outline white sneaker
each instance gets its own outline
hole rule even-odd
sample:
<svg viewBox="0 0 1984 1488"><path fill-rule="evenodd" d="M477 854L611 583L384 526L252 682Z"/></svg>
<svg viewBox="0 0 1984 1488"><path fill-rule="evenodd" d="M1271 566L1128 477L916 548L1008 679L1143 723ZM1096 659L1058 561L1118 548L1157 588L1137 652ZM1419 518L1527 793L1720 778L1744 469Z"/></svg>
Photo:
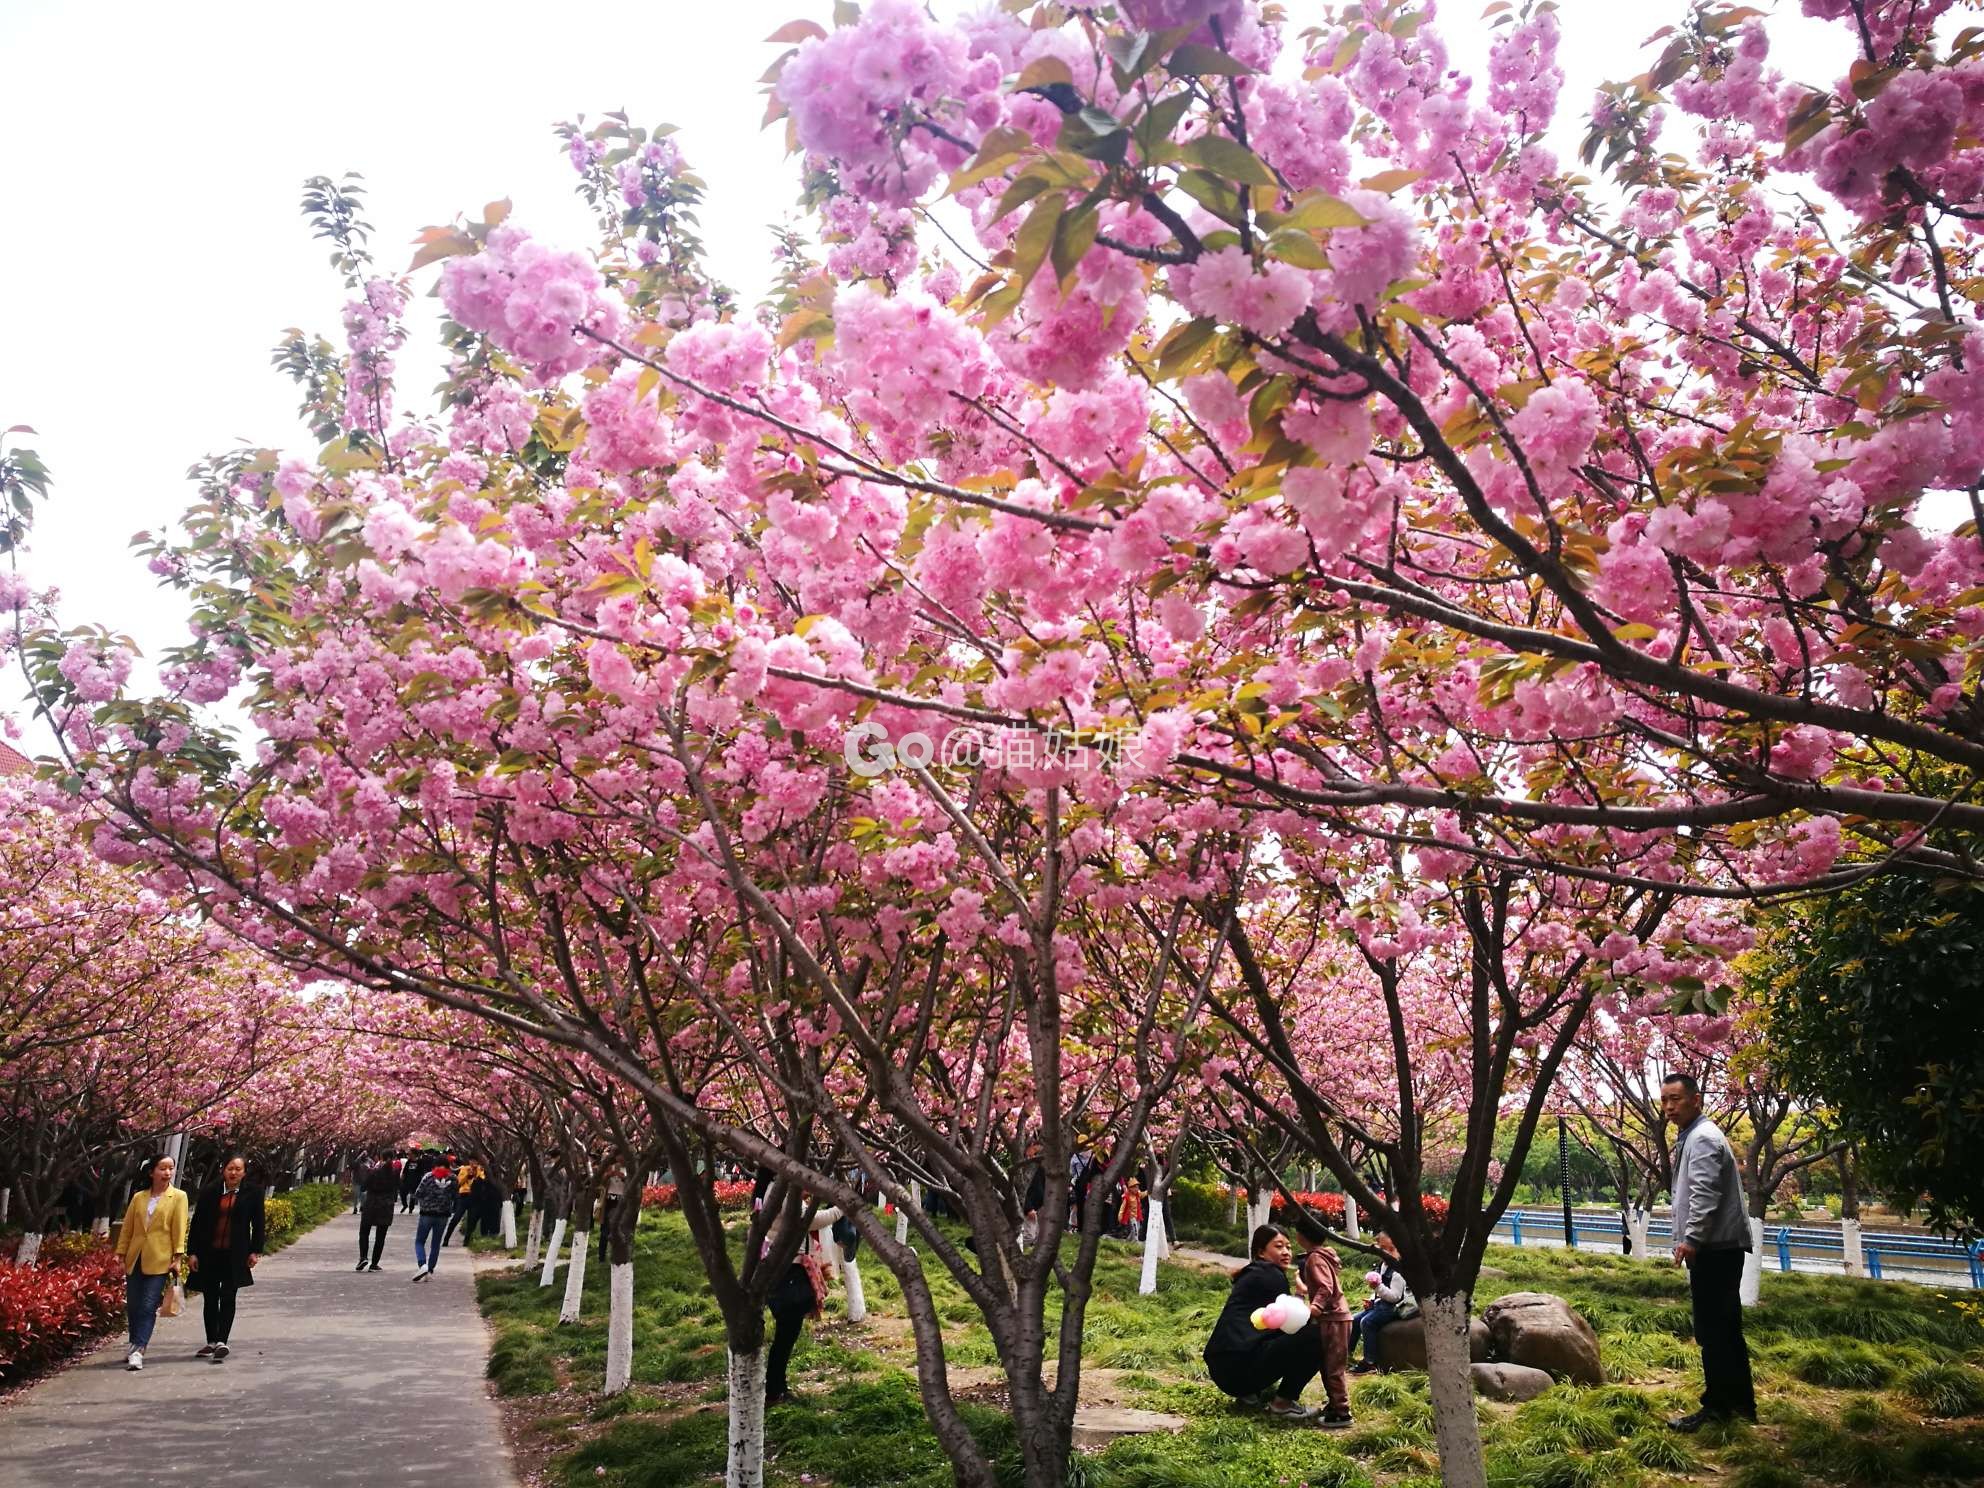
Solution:
<svg viewBox="0 0 1984 1488"><path fill-rule="evenodd" d="M134 1349L129 1352L127 1360L127 1369L133 1371L143 1370L143 1354L141 1350Z"/></svg>

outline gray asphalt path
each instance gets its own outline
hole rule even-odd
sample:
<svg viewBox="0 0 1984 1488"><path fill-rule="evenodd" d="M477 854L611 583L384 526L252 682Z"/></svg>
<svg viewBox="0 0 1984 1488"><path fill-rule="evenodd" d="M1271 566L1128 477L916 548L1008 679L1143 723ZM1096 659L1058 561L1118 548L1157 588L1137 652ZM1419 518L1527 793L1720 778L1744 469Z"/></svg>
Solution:
<svg viewBox="0 0 1984 1488"><path fill-rule="evenodd" d="M0 1488L137 1488L204 1481L236 1488L306 1488L385 1483L453 1488L516 1488L498 1413L484 1386L487 1334L474 1302L467 1252L449 1246L433 1281L412 1283L414 1216L396 1217L379 1273L355 1274L357 1220L348 1214L327 1223L260 1265L255 1286L242 1293L228 1360L218 1366L192 1356L204 1339L196 1295L178 1319L161 1319L140 1373L128 1372L121 1332L82 1362L0 1404Z"/></svg>

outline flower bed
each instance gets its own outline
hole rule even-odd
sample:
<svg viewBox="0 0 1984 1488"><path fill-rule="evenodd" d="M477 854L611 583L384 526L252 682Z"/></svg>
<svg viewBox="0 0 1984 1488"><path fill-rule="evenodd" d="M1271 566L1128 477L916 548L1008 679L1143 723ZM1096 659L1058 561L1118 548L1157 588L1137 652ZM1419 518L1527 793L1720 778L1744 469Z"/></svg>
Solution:
<svg viewBox="0 0 1984 1488"><path fill-rule="evenodd" d="M719 1182L714 1185L715 1196L718 1207L723 1210L748 1210L752 1199L753 1185L748 1182L734 1182ZM641 1203L643 1208L679 1208L679 1196L677 1186L672 1184L647 1185L642 1189Z"/></svg>
<svg viewBox="0 0 1984 1488"><path fill-rule="evenodd" d="M121 1322L125 1290L121 1268L108 1241L79 1235L46 1243L40 1264L25 1267L0 1262L0 1386L9 1386L72 1355Z"/></svg>

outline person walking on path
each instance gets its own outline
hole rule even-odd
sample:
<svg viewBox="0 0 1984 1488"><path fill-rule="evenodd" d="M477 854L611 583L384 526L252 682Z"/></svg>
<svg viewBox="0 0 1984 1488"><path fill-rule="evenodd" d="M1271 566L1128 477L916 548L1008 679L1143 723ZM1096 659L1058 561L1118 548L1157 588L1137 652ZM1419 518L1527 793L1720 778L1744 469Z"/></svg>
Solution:
<svg viewBox="0 0 1984 1488"><path fill-rule="evenodd" d="M1252 1322L1252 1314L1290 1292L1286 1269L1293 1258L1292 1247L1280 1228L1264 1224L1251 1235L1250 1262L1234 1273L1230 1293L1202 1355L1214 1385L1243 1404L1260 1404L1262 1396L1270 1414L1303 1422L1315 1416L1313 1408L1301 1404L1298 1397L1322 1368L1321 1328L1313 1318L1296 1333L1260 1330Z"/></svg>
<svg viewBox="0 0 1984 1488"><path fill-rule="evenodd" d="M246 1184L246 1160L237 1153L224 1163L220 1181L201 1192L191 1227L189 1288L202 1292L206 1345L196 1352L218 1364L226 1360L239 1289L253 1285L253 1273L266 1242L264 1197L260 1188Z"/></svg>
<svg viewBox="0 0 1984 1488"><path fill-rule="evenodd" d="M414 1213L414 1195L421 1179L434 1165L425 1154L411 1149L401 1170L399 1195L401 1212Z"/></svg>
<svg viewBox="0 0 1984 1488"><path fill-rule="evenodd" d="M457 1228L470 1213L471 1190L481 1171L480 1166L472 1161L464 1161L458 1166L448 1164L455 1180L453 1209L446 1226L441 1243L445 1245L450 1242ZM463 1236L465 1248L474 1231L474 1220L470 1219Z"/></svg>
<svg viewBox="0 0 1984 1488"><path fill-rule="evenodd" d="M1693 1433L1706 1423L1742 1416L1754 1422L1757 1413L1751 1367L1743 1330L1740 1288L1745 1259L1752 1242L1736 1160L1724 1133L1703 1115L1698 1081L1684 1072L1666 1075L1661 1090L1663 1115L1678 1131L1672 1155L1672 1227L1674 1259L1688 1268L1694 1333L1701 1350L1704 1379L1701 1409L1668 1423L1676 1430Z"/></svg>
<svg viewBox="0 0 1984 1488"><path fill-rule="evenodd" d="M358 1270L379 1271L382 1252L396 1212L396 1201L400 1179L388 1154L381 1154L381 1159L366 1172L360 1215ZM370 1246L369 1265L367 1255L368 1241Z"/></svg>
<svg viewBox="0 0 1984 1488"><path fill-rule="evenodd" d="M414 1245L416 1263L415 1282L429 1278L438 1266L439 1253L450 1217L454 1211L456 1185L446 1165L437 1165L422 1178L414 1196L418 1219Z"/></svg>
<svg viewBox="0 0 1984 1488"><path fill-rule="evenodd" d="M142 1370L144 1349L149 1346L161 1302L186 1257L189 1215L186 1193L171 1184L177 1166L172 1158L160 1156L148 1166L149 1186L133 1195L125 1213L115 1249L126 1276L129 1341L127 1369Z"/></svg>
<svg viewBox="0 0 1984 1488"><path fill-rule="evenodd" d="M1319 1424L1330 1429L1348 1428L1352 1423L1349 1399L1348 1358L1352 1323L1349 1308L1342 1290L1339 1254L1328 1244L1326 1231L1299 1216L1294 1224L1307 1246L1297 1272L1321 1341L1321 1369L1327 1404Z"/></svg>

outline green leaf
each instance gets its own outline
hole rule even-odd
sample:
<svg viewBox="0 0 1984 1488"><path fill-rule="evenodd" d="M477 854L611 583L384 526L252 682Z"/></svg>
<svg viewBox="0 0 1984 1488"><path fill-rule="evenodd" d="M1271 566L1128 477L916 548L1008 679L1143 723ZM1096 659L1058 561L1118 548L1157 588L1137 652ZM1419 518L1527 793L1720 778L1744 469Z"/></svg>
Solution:
<svg viewBox="0 0 1984 1488"><path fill-rule="evenodd" d="M1187 170L1177 179L1180 189L1222 220L1237 226L1245 220L1241 197L1236 188L1219 177L1203 170Z"/></svg>
<svg viewBox="0 0 1984 1488"><path fill-rule="evenodd" d="M1062 217L1056 228L1051 257L1057 277L1064 285L1094 243L1099 227L1099 212L1092 206Z"/></svg>
<svg viewBox="0 0 1984 1488"><path fill-rule="evenodd" d="M1279 183L1271 170L1247 147L1225 136L1209 135L1186 143L1181 150L1182 159L1227 178L1252 186L1275 186Z"/></svg>
<svg viewBox="0 0 1984 1488"><path fill-rule="evenodd" d="M1251 75L1256 70L1218 48L1192 43L1188 43L1177 48L1166 60L1166 69L1176 76L1191 76L1214 75L1238 77Z"/></svg>
<svg viewBox="0 0 1984 1488"><path fill-rule="evenodd" d="M1329 230L1367 226L1370 221L1348 203L1337 197L1320 191L1308 191L1297 197L1288 213L1262 217L1263 225L1275 228L1293 228L1308 231Z"/></svg>
<svg viewBox="0 0 1984 1488"><path fill-rule="evenodd" d="M1169 379L1190 363L1199 351L1212 339L1219 326L1213 318L1201 317L1179 326L1168 333L1156 349L1157 376Z"/></svg>
<svg viewBox="0 0 1984 1488"><path fill-rule="evenodd" d="M1046 260L1053 243L1066 202L1065 191L1049 194L1036 203L1014 239L1015 272L1018 285L1023 290Z"/></svg>
<svg viewBox="0 0 1984 1488"><path fill-rule="evenodd" d="M1271 234L1266 241L1266 251L1272 257L1305 269L1320 270L1329 268L1328 259L1313 237L1306 231L1284 227Z"/></svg>
<svg viewBox="0 0 1984 1488"><path fill-rule="evenodd" d="M996 223L1049 188L1051 183L1045 176L1029 171L1017 179L1002 196L991 220Z"/></svg>

